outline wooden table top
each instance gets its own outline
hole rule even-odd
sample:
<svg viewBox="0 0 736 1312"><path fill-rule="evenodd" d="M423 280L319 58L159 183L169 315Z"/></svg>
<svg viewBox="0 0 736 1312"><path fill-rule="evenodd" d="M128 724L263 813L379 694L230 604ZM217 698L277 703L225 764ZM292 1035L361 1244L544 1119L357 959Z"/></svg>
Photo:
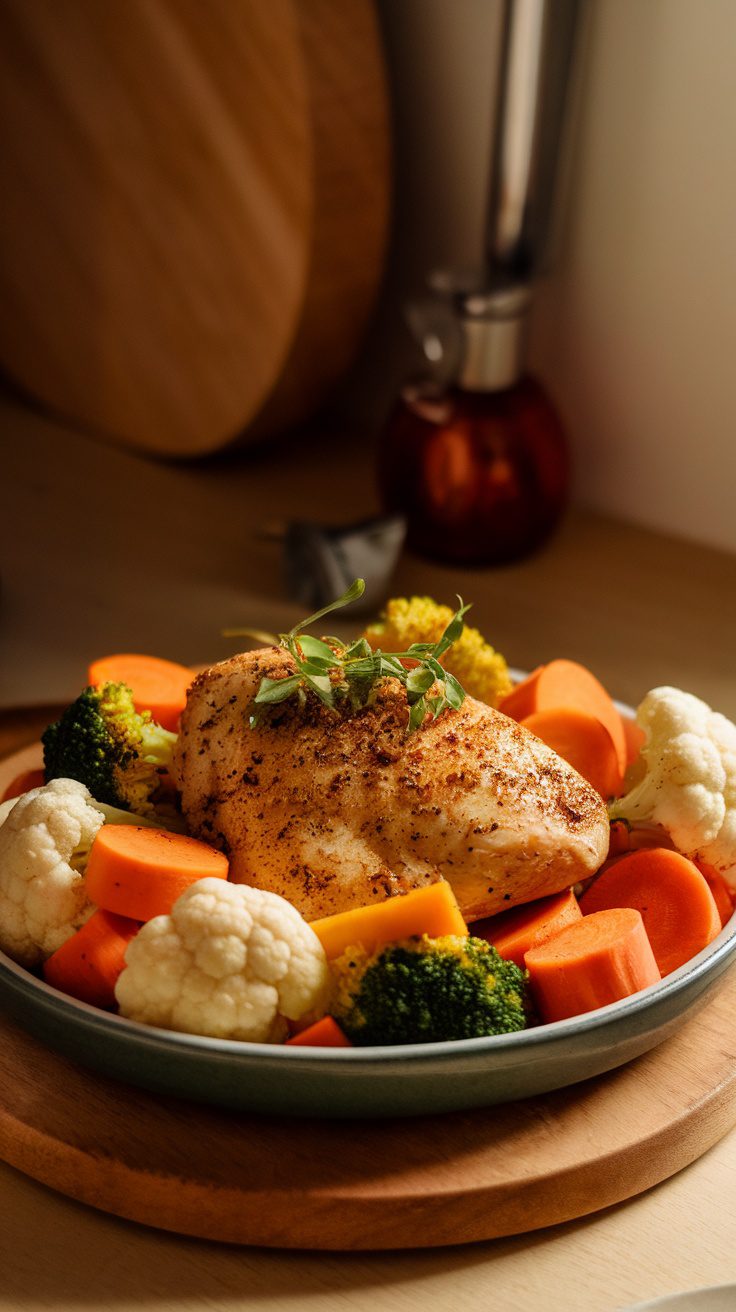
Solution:
<svg viewBox="0 0 736 1312"><path fill-rule="evenodd" d="M24 706L62 702L82 684L87 659L108 650L141 647L191 664L219 658L231 652L218 630L234 623L277 629L301 612L284 598L279 547L261 531L270 520L299 516L329 522L356 519L375 510L369 452L340 438L317 447L307 442L199 466L155 465L83 438L8 401L0 404L0 420L9 436L0 504L6 539L0 598L0 751L35 738L47 712L29 719ZM377 1312L461 1306L468 1312L513 1307L522 1311L609 1312L670 1292L735 1282L736 1137L732 1133L694 1164L644 1195L583 1220L517 1238L429 1252L326 1254L241 1249L186 1239L127 1223L76 1204L0 1164L0 1312L114 1307L115 1312L186 1312L256 1307L266 1312L313 1307L329 1312L369 1307ZM623 700L636 703L653 684L672 683L695 692L736 718L736 558L577 510L545 551L518 566L469 573L402 557L391 591L429 593L447 601L457 593L474 602L473 620L516 666L528 667L559 654L582 660ZM88 512L83 525L71 510L82 487Z"/></svg>

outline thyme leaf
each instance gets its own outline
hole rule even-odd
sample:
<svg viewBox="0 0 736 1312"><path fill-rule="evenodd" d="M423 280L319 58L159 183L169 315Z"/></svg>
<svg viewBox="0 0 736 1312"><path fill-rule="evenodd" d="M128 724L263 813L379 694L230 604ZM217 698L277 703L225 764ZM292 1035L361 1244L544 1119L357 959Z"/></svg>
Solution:
<svg viewBox="0 0 736 1312"><path fill-rule="evenodd" d="M372 648L365 638L360 637L348 643L331 636L315 637L303 631L329 614L363 595L365 583L357 578L341 597L296 625L288 633L279 635L259 635L290 653L296 667L296 673L278 679L262 678L255 699L257 708L272 706L295 696L303 703L306 692L312 691L324 705L335 711L339 699L346 699L353 711L368 705L381 681L388 677L398 679L405 687L409 709L407 732L414 732L423 725L428 716L434 719L448 709L460 709L466 695L459 681L442 666L441 658L463 633L465 615L469 608L458 596L459 606L437 642L412 643L406 652L386 652ZM251 630L226 630L227 636L256 636ZM261 713L258 709L250 718L251 727L261 722Z"/></svg>

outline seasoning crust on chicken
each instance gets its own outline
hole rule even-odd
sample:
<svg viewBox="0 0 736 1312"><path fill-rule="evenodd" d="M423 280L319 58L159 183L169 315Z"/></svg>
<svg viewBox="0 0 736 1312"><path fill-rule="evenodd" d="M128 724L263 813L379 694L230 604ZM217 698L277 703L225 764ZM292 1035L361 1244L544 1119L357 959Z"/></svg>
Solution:
<svg viewBox="0 0 736 1312"><path fill-rule="evenodd" d="M605 858L610 830L603 800L584 779L528 730L469 696L458 710L447 710L409 735L406 693L397 678L382 679L370 704L357 711L328 709L310 693L302 706L293 697L268 709L256 727L249 726L261 678L278 679L295 672L290 654L276 647L240 654L201 673L191 686L172 766L190 832L223 849L230 857L232 879L281 894L310 921L447 878L468 921L562 890L593 873Z"/></svg>

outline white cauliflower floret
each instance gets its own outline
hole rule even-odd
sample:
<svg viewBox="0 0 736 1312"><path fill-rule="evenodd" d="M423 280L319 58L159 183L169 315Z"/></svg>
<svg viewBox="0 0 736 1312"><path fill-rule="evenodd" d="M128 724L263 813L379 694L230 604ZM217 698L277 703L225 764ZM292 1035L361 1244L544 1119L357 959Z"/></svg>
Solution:
<svg viewBox="0 0 736 1312"><path fill-rule="evenodd" d="M647 736L641 753L647 771L629 792L609 805L610 818L652 822L664 827L678 851L691 858L701 860L715 867L736 888L736 726L694 695L667 686L650 690L637 711L636 720Z"/></svg>
<svg viewBox="0 0 736 1312"><path fill-rule="evenodd" d="M143 926L126 951L126 965L114 990L122 1015L147 1024L205 1036L257 1042L278 1042L287 1035L286 1019L295 1020L325 1007L329 990L329 972L323 947L313 930L290 903L273 893L215 878L205 878L195 883L180 896L169 915L156 917Z"/></svg>
<svg viewBox="0 0 736 1312"><path fill-rule="evenodd" d="M87 788L75 780L57 779L41 787L32 789L15 801L0 826L0 947L19 964L31 967L44 960L60 947L89 917L94 909L86 894L83 871L89 851L104 818L94 805Z"/></svg>

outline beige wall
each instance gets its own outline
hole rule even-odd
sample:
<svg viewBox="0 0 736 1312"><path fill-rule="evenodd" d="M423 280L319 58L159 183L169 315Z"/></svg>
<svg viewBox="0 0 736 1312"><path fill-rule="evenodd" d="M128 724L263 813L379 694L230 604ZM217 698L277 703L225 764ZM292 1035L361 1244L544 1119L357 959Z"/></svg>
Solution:
<svg viewBox="0 0 736 1312"><path fill-rule="evenodd" d="M588 0L589 20L579 126L572 159L571 188L562 243L552 272L541 284L535 318L532 356L535 368L546 377L567 421L576 459L576 496L581 503L674 533L736 550L736 0ZM481 253L500 4L492 0L383 0L384 25L399 96L397 115L399 179L396 256L382 323L396 316L402 295L419 285L423 269L439 262L478 263Z"/></svg>

